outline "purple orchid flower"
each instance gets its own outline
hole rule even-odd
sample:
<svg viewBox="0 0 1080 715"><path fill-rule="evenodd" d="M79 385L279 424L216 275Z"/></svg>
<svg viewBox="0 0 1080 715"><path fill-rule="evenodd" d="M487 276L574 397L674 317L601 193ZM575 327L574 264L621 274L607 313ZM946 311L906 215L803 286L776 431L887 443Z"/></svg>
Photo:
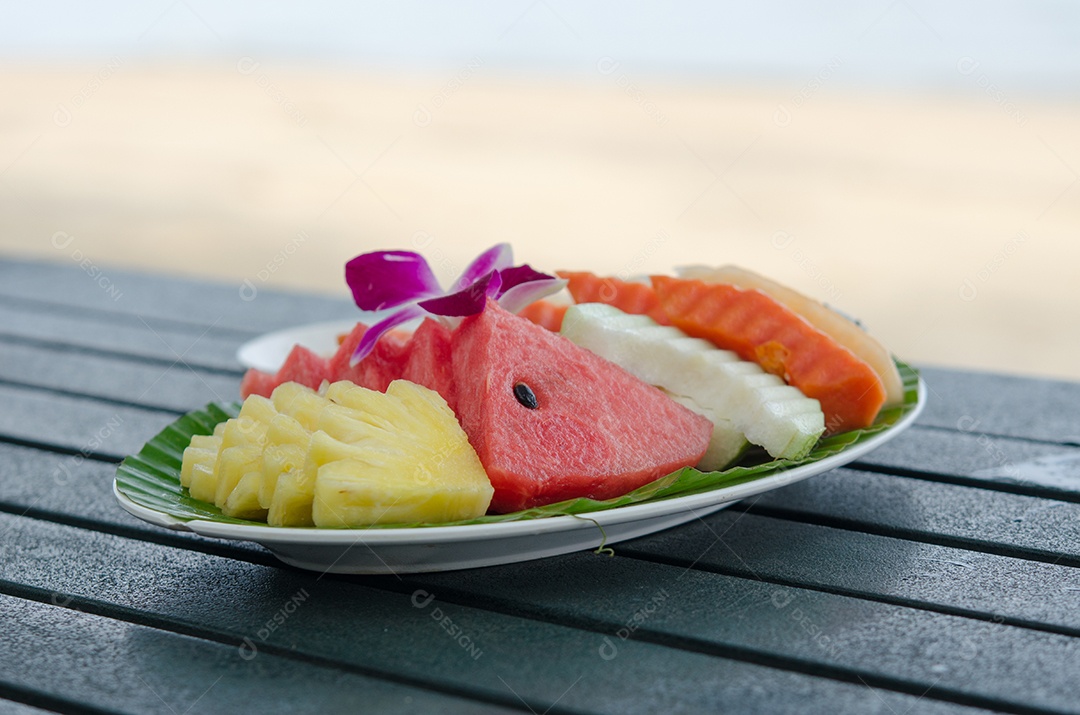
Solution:
<svg viewBox="0 0 1080 715"><path fill-rule="evenodd" d="M369 353L382 335L396 326L427 314L453 319L480 313L486 307L488 299L496 300L507 311L516 312L538 299L561 289L567 282L537 271L527 265L513 266L512 249L508 243L500 243L485 251L469 265L448 291L442 289L425 259L417 253L408 251L379 251L358 256L346 263L345 276L358 308L367 312L397 309L387 317L373 325L366 331L351 359L354 366Z"/></svg>

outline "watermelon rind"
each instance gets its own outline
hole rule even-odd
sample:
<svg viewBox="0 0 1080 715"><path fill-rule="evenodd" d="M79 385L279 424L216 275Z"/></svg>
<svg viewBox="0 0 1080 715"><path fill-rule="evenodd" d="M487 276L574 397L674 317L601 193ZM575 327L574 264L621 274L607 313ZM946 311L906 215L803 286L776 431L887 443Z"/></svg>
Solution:
<svg viewBox="0 0 1080 715"><path fill-rule="evenodd" d="M443 523L417 523L373 526L364 528L408 528L497 523L596 512L644 502L690 495L753 481L841 453L890 428L918 406L918 372L897 359L905 390L903 404L883 410L870 427L821 438L802 460L771 460L760 454L749 453L737 465L721 471L704 472L691 468L684 468L619 497L606 500L576 499L506 514L484 516L466 521ZM117 469L116 484L118 490L137 504L181 520L198 520L265 527L266 523L228 517L212 504L193 499L179 482L183 451L195 434L210 435L217 424L237 415L241 406L236 403L211 403L204 408L190 412L175 421L146 443L139 452L124 459Z"/></svg>

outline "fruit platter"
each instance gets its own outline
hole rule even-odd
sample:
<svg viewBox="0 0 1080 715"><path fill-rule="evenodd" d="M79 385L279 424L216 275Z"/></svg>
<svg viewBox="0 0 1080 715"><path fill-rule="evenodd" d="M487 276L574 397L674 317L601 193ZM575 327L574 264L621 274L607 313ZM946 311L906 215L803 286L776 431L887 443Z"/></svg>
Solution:
<svg viewBox="0 0 1080 715"><path fill-rule="evenodd" d="M611 545L700 518L737 501L851 462L896 436L914 421L926 401L919 374L890 354L855 322L815 301L743 268L697 266L633 281L560 270L553 276L513 262L511 246L499 243L474 260L448 291L442 289L422 255L406 251L381 251L358 256L345 265L345 279L361 312L356 323L303 326L263 338L257 345L287 351L280 363L264 358L244 374L237 403L210 404L179 418L119 466L113 490L122 508L150 523L211 537L254 541L293 566L334 573L381 574L463 569L533 559L588 549L609 552ZM257 354L248 344L239 356Z"/></svg>

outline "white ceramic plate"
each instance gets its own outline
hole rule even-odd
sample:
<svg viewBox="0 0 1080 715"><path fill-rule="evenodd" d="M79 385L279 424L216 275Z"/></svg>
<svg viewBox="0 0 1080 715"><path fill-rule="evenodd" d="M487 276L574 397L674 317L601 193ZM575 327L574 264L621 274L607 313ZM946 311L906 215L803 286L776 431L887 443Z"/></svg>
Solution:
<svg viewBox="0 0 1080 715"><path fill-rule="evenodd" d="M320 355L327 356L332 355L338 348L337 336L351 331L356 324L356 320L350 321L331 321L291 327L262 335L240 346L236 354L237 360L245 367L258 369L265 372L275 373L282 364L294 345L299 344Z"/></svg>
<svg viewBox="0 0 1080 715"><path fill-rule="evenodd" d="M240 525L199 520L185 521L135 503L114 486L114 494L123 508L142 520L171 529L191 531L204 536L258 542L287 564L321 572L357 574L393 574L464 569L538 559L617 543L692 521L725 507L738 500L775 489L849 463L896 437L913 423L925 404L925 386L920 378L918 404L890 428L832 456L751 481L698 494L636 504L586 514L489 524L394 529L336 530Z"/></svg>

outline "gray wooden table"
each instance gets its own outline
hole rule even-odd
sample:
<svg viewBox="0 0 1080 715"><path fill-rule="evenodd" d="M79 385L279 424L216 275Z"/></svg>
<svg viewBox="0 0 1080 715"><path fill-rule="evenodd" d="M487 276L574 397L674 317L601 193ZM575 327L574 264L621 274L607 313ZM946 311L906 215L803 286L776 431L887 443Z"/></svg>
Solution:
<svg viewBox="0 0 1080 715"><path fill-rule="evenodd" d="M692 524L615 547L615 557L587 553L472 571L394 578L322 576L282 566L260 547L171 532L142 523L122 512L110 494L115 465L179 414L211 400L235 400L241 372L232 355L239 344L268 329L353 316L347 302L270 292L253 277L250 290L69 264L48 265L5 259L0 273L0 713L398 712L653 713L683 712L1080 713L1080 384L928 369L929 406L911 431L857 463L737 505Z"/></svg>

